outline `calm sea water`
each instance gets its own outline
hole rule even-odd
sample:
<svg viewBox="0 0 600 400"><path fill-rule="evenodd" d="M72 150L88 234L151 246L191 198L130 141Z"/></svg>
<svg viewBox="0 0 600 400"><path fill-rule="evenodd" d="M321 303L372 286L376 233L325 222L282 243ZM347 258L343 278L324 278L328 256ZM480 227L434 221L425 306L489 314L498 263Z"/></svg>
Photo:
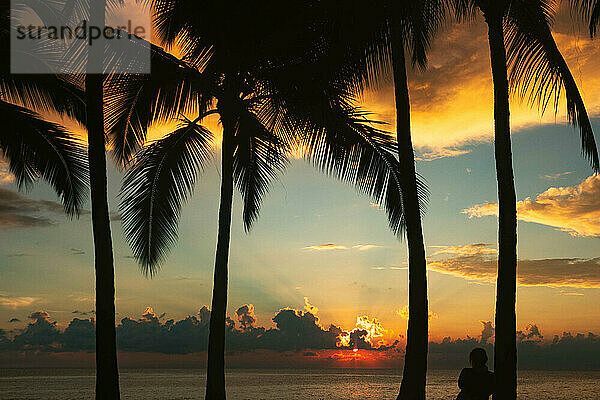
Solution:
<svg viewBox="0 0 600 400"><path fill-rule="evenodd" d="M400 378L396 371L380 370L231 370L227 374L228 400L254 399L317 399L333 400L362 399L395 399ZM69 400L93 399L94 379L92 370L16 370L0 370L0 400L19 399ZM201 371L191 370L122 370L121 375L122 399L136 400L141 399L202 399L205 374ZM519 400L573 400L600 400L600 372L571 372L521 371L519 381L520 387ZM431 371L428 378L428 398L432 400L454 400L458 392L456 382L458 371Z"/></svg>

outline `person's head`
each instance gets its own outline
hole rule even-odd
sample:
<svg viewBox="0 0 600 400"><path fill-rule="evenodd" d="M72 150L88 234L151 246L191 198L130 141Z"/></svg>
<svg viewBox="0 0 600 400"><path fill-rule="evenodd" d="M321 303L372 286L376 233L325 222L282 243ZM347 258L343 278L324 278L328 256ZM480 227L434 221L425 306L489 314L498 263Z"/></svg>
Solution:
<svg viewBox="0 0 600 400"><path fill-rule="evenodd" d="M488 358L486 351L482 348L475 348L470 352L469 359L470 363L473 368L479 368L484 366L487 364Z"/></svg>

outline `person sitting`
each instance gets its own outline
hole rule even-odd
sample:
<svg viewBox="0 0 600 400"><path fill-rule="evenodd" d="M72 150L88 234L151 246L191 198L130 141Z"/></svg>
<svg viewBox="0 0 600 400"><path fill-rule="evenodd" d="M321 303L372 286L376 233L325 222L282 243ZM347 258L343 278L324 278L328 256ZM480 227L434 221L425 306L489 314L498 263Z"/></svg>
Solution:
<svg viewBox="0 0 600 400"><path fill-rule="evenodd" d="M458 385L461 390L456 400L489 400L489 396L494 394L495 377L493 373L489 371L487 366L488 358L486 351L482 348L474 348L469 355L469 361L472 368L464 368L461 372L458 381Z"/></svg>

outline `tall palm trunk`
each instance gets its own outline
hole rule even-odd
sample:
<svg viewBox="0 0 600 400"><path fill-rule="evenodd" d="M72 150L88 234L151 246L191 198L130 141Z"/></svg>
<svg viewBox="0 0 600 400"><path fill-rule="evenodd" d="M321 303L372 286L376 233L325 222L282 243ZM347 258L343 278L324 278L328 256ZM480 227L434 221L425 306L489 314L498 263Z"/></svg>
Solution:
<svg viewBox="0 0 600 400"><path fill-rule="evenodd" d="M413 399L425 399L428 343L428 311L426 261L417 186L417 181L414 156L411 137L410 114L410 105L404 47L401 28L393 24L392 29L392 50L396 108L397 116L397 135L400 170L400 176L402 187L402 198L404 205L409 258L409 314L406 349L403 375L398 400Z"/></svg>
<svg viewBox="0 0 600 400"><path fill-rule="evenodd" d="M233 193L233 133L227 120L222 119L223 127L222 156L222 174L216 255L214 275L212 305L210 321L206 394L206 400L222 400L226 399L224 354L225 350L225 326L227 299L228 275L228 263Z"/></svg>
<svg viewBox="0 0 600 400"><path fill-rule="evenodd" d="M108 203L103 105L103 78L101 74L87 74L85 82L86 86L86 111L88 138L88 156L89 164L95 265L96 285L96 400L116 400L120 399L116 347L114 265ZM90 3L90 22L92 26L105 27L105 1L97 0ZM88 71L97 72L103 61L103 46L89 46L88 61Z"/></svg>
<svg viewBox="0 0 600 400"><path fill-rule="evenodd" d="M499 246L495 332L494 366L497 382L495 399L501 400L516 399L517 375L516 322L516 289L517 243L516 197L512 161L510 132L509 97L506 53L501 16L494 18L486 15L494 89L495 151L499 206Z"/></svg>

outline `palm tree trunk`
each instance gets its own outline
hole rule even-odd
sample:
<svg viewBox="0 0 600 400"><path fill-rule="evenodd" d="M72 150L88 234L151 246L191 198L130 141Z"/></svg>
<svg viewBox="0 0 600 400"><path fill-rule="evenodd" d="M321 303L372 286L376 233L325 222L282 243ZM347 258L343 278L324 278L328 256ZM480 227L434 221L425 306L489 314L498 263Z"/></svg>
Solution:
<svg viewBox="0 0 600 400"><path fill-rule="evenodd" d="M86 111L88 138L88 156L90 175L90 182L96 282L96 400L116 400L120 399L116 347L114 265L108 203L103 105L103 79L101 74L86 74ZM105 1L92 1L90 5L90 25L102 27L105 25ZM97 72L98 65L102 65L103 47L96 44L89 47L88 60L88 71Z"/></svg>
<svg viewBox="0 0 600 400"><path fill-rule="evenodd" d="M409 256L409 315L404 368L398 400L412 399L419 400L426 398L426 384L428 341L428 311L426 261L417 186L417 181L414 156L411 137L410 114L410 105L404 47L401 30L393 24L392 31L392 50L397 118L397 135L401 185L404 205Z"/></svg>
<svg viewBox="0 0 600 400"><path fill-rule="evenodd" d="M222 154L222 174L216 255L213 288L212 306L210 318L210 325L208 351L208 360L206 394L206 400L222 400L226 399L224 354L225 350L225 326L227 299L228 275L228 263L233 193L233 133L229 124L222 117L223 129Z"/></svg>
<svg viewBox="0 0 600 400"><path fill-rule="evenodd" d="M517 225L515 185L513 171L510 132L509 92L508 87L506 53L502 23L502 18L487 18L488 31L494 89L495 149L496 169L498 185L499 213L499 247L495 331L494 366L497 382L495 399L501 400L516 399L517 377L516 316Z"/></svg>

